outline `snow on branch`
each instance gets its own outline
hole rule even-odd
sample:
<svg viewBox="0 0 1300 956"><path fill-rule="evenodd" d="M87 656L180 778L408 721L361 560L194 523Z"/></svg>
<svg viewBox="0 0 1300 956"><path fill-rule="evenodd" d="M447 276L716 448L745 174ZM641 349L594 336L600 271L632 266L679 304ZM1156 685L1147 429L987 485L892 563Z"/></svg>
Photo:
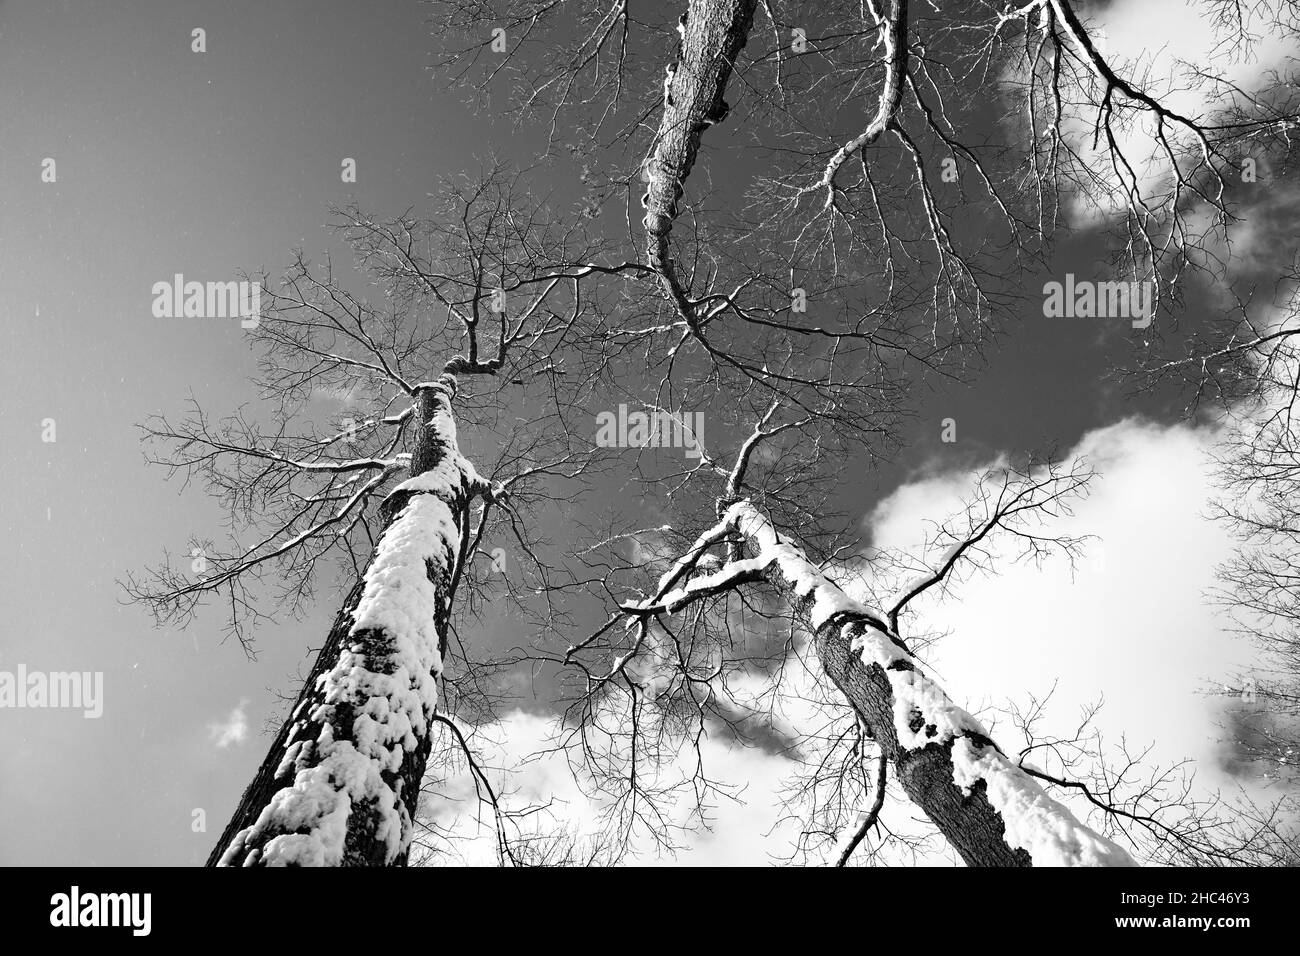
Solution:
<svg viewBox="0 0 1300 956"><path fill-rule="evenodd" d="M908 55L907 38L907 0L886 0L889 5L888 14L878 18L885 66L885 73L876 113L863 132L846 143L830 157L820 179L811 185L800 189L801 194L826 189L824 208L829 209L835 200L837 174L845 162L853 155L874 143L892 123L900 105Z"/></svg>

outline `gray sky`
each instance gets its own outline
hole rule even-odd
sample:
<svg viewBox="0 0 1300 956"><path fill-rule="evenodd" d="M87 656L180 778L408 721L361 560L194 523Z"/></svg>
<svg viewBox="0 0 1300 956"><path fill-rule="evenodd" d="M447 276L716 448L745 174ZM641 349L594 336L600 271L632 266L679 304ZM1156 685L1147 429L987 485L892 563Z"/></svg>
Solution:
<svg viewBox="0 0 1300 956"><path fill-rule="evenodd" d="M179 634L154 630L143 609L125 606L115 580L184 548L191 535L219 535L221 516L196 488L185 491L145 464L134 425L155 412L178 412L189 395L218 412L254 398L246 383L254 359L236 322L153 318L150 287L178 272L201 279L285 266L291 247L325 251L327 205L353 199L380 216L419 206L437 177L467 167L494 146L526 153L528 144L446 94L426 70L432 48L424 11L412 0L367 4L337 0L105 0L0 0L0 442L7 452L0 558L0 669L104 671L104 715L91 721L74 711L0 710L0 864L197 864L203 860L264 751L263 725L328 628L336 606L327 594L311 617L262 631L256 663L221 637L215 614ZM1124 341L1121 333L1085 323L1053 324L1028 321L1004 342L975 388L924 397L911 446L898 463L846 488L849 507L889 532L950 499L950 480L1006 449L1054 444L1071 449L1087 432L1143 415L1171 424L1167 395L1131 403L1100 375ZM1000 684L958 649L942 660L943 677L997 698L1028 682L1043 690L1071 656L1031 639L1073 584L1053 577L1049 588L1018 573L972 596L979 619L963 647L1004 640L1019 662ZM1095 442L1114 453L1118 480L1095 518L1119 532L1154 518L1150 478L1168 492L1165 528L1196 520L1203 483L1191 470L1199 437L1190 432L1131 424ZM1125 720L1155 701L1170 720L1152 725L1172 747L1211 746L1214 716L1195 683L1240 655L1207 615L1191 613L1196 626L1170 677L1125 697L1133 668L1085 668L1069 689L1081 699L1117 693ZM1190 600L1207 581L1178 575L1189 567L1206 572L1224 543L1206 530L1191 550L1139 534L1135 567L1092 582L1098 592L1078 599L1107 606L1114 641L1133 637L1125 621L1145 624L1156 659L1178 653L1156 609ZM1089 269L1100 247L1087 235L1064 245L1054 273ZM960 442L941 446L938 421L958 410ZM357 159L358 183L339 182L342 158ZM191 52L191 29L206 29L207 53ZM57 184L41 183L41 162L57 162ZM207 812L207 833L192 833L192 811ZM58 440L42 442L42 421L53 418ZM1122 589L1146 573L1159 587ZM1062 627L1060 641L1086 639ZM1019 601L1035 588L1044 600Z"/></svg>

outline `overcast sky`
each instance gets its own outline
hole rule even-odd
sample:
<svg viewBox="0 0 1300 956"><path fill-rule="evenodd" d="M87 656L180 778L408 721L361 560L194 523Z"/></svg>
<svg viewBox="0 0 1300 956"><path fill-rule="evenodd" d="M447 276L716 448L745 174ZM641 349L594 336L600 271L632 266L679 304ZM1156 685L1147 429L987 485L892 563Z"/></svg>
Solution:
<svg viewBox="0 0 1300 956"><path fill-rule="evenodd" d="M425 11L413 0L366 4L342 0L0 0L0 445L8 452L0 514L0 667L104 672L104 714L93 721L74 711L0 710L0 864L197 864L203 860L266 748L265 724L283 713L278 697L308 665L337 607L328 593L310 616L259 633L257 661L224 642L215 614L180 633L155 630L143 609L124 605L117 580L220 530L220 514L198 489L184 489L144 463L135 425L154 412L178 412L189 395L218 410L249 401L253 355L236 322L155 319L150 288L177 272L213 278L286 265L292 247L325 251L327 206L353 198L379 216L421 206L435 178L468 166L494 147L526 154L533 144L446 94L427 70L432 50ZM1067 725L1082 704L1105 696L1104 729L1156 744L1159 758L1196 757L1208 785L1228 782L1215 759L1223 703L1201 691L1251 658L1201 598L1230 543L1203 515L1209 488L1203 455L1214 439L1214 424L1181 425L1171 395L1129 400L1102 374L1124 346L1122 328L1029 318L1001 343L976 385L925 396L907 449L896 463L847 486L844 493L877 544L916 545L927 520L947 514L978 468L1005 452L1053 446L1088 455L1104 474L1073 529L1101 536L1102 547L1076 577L1065 566L1021 567L971 584L927 619L954 632L930 660L952 696L973 710L1059 685L1054 712ZM763 862L782 841L755 839L776 820L770 794L787 768L780 756L725 751L716 756L751 783L746 806L720 810L716 832L699 839L687 862ZM1143 40L1161 36L1182 56L1205 39L1168 1L1127 0L1107 14L1111 43L1132 56ZM1101 249L1087 231L1064 243L1051 274L1091 268ZM537 714L515 716L503 731L515 750L544 724ZM527 784L541 792L569 787L555 769L537 766ZM959 442L939 442L940 420L957 418ZM339 181L344 157L357 160L357 184ZM192 29L206 30L207 53L191 52ZM40 182L44 159L57 162L57 183ZM197 809L207 812L207 832L191 829ZM41 440L46 419L55 421L56 441ZM1199 317L1219 306L1206 294Z"/></svg>

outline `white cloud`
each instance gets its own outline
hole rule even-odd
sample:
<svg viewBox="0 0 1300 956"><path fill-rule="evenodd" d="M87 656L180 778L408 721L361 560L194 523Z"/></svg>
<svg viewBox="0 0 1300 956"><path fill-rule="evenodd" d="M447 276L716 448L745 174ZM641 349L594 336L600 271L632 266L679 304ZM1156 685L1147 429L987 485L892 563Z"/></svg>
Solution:
<svg viewBox="0 0 1300 956"><path fill-rule="evenodd" d="M248 728L246 710L249 700L243 699L229 714L224 721L212 722L208 724L209 736L217 748L223 749L233 744L240 744L247 738Z"/></svg>
<svg viewBox="0 0 1300 956"><path fill-rule="evenodd" d="M1105 697L1099 725L1109 738L1154 744L1153 759L1209 758L1216 733L1213 710L1201 693L1207 683L1230 672L1249 650L1225 632L1223 618L1203 600L1213 581L1213 567L1231 553L1232 543L1225 528L1204 518L1205 505L1212 492L1206 453L1219 434L1212 428L1164 427L1132 419L1086 434L1071 455L1082 455L1100 471L1089 498L1077 504L1074 517L1055 526L1072 533L1098 536L1075 573L1064 559L1041 566L1001 564L997 575L967 581L948 602L921 607L924 625L952 633L928 655L951 697L971 708L1046 692L1059 681L1052 708L1058 727L1068 726L1084 704ZM878 507L872 526L879 544L916 547L926 522L952 512L973 481L969 475L946 474L905 486Z"/></svg>
<svg viewBox="0 0 1300 956"><path fill-rule="evenodd" d="M1238 49L1226 44L1224 35L1216 31L1210 6L1204 3L1189 4L1184 0L1119 0L1096 9L1095 22L1103 34L1106 52L1149 69L1152 76L1169 81L1178 63L1204 66L1212 61L1215 69L1233 84L1248 90L1255 88L1267 70L1275 68L1295 53L1293 38L1268 30L1262 18L1249 22L1247 28L1257 39L1251 46ZM1186 115L1196 114L1207 106L1202 94L1170 81L1163 94L1169 106Z"/></svg>

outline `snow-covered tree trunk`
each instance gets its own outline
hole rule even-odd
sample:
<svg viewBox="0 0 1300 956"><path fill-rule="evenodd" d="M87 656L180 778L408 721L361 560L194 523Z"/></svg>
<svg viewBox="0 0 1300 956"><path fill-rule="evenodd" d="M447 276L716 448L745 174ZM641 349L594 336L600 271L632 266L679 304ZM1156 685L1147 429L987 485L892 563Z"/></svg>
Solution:
<svg viewBox="0 0 1300 956"><path fill-rule="evenodd" d="M450 590L460 552L469 500L484 489L482 480L459 452L451 403L457 384L446 374L438 382L418 389L420 426L413 452L409 479L395 488L382 505L383 533L363 575L349 593L294 707L210 858L209 865L234 866L283 865L371 866L405 865L412 836L412 824L427 760L450 609Z"/></svg>
<svg viewBox="0 0 1300 956"><path fill-rule="evenodd" d="M1135 863L1124 850L1086 826L1003 754L977 720L950 700L943 690L922 672L910 652L880 616L847 595L792 542L782 538L765 515L748 500L733 504L724 520L744 537L753 556L737 563L732 574L763 574L785 592L809 628L823 669L860 715L910 799L927 815L968 866L1131 866ZM719 589L729 572L725 569L707 579L694 580L687 588ZM666 605L680 599L672 594L662 599Z"/></svg>

